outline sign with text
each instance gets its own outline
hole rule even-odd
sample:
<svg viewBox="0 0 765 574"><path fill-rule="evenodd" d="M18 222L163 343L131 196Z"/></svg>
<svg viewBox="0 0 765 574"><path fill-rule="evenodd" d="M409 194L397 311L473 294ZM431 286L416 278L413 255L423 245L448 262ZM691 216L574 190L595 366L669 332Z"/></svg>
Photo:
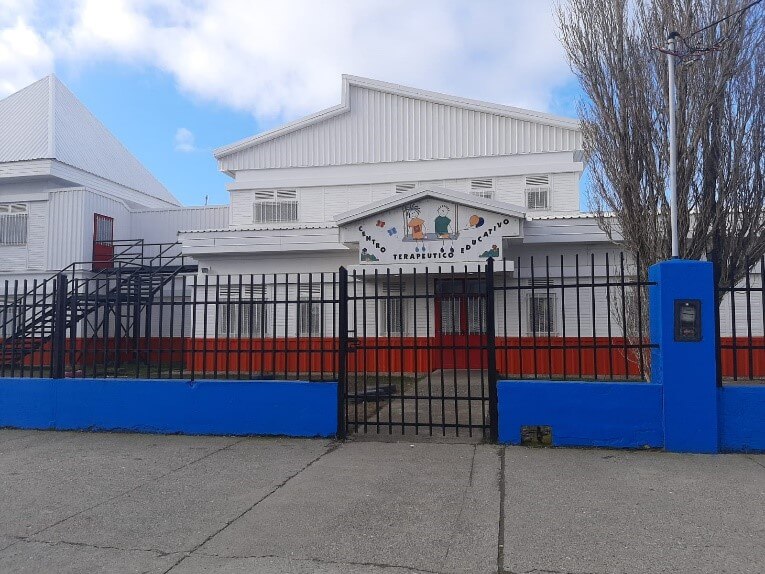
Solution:
<svg viewBox="0 0 765 574"><path fill-rule="evenodd" d="M518 236L520 227L519 218L494 213L435 198L426 197L382 212L350 225L359 235L359 255L361 263L372 264L431 262L480 262L492 257L499 260L502 256L502 238L506 236Z"/></svg>

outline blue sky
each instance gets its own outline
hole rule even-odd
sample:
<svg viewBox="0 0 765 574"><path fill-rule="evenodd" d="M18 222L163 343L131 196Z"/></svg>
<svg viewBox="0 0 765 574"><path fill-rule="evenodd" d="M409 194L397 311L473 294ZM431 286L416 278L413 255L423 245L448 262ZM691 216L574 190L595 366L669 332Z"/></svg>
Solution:
<svg viewBox="0 0 765 574"><path fill-rule="evenodd" d="M557 38L551 2L516 0L424 0L414 3L403 0L346 0L261 2L255 11L251 0L75 0L65 4L32 0L0 0L0 98L53 71L74 93L184 204L228 202L227 176L219 173L211 150L340 102L341 73L348 73L458 95L575 117L580 93Z"/></svg>
<svg viewBox="0 0 765 574"><path fill-rule="evenodd" d="M159 180L185 204L194 205L204 204L206 194L210 204L229 203L225 185L232 178L219 172L212 152L214 148L251 135L263 129L251 114L230 109L212 102L204 102L178 91L172 77L160 71L123 65L111 66L100 64L84 72L69 72L65 69L57 70L57 76ZM181 127L193 133L193 149L186 151L176 149L175 135Z"/></svg>

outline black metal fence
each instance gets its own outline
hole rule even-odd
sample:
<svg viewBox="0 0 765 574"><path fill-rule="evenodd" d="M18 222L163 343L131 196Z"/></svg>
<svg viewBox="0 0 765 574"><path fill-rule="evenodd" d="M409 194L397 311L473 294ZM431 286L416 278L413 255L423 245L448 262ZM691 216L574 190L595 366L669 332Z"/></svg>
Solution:
<svg viewBox="0 0 765 574"><path fill-rule="evenodd" d="M344 363L353 392L348 398L360 404L366 395L381 396L398 385L401 400L420 403L421 382L429 388L452 385L452 400L480 404L486 399L488 372L504 378L620 380L646 380L650 369L646 290L649 284L623 255L545 257L495 261L490 274L484 265L460 265L401 270L358 267L341 277L337 272L213 276L194 273L196 267L160 247L135 246L116 255L114 266L94 273L77 266L45 281L6 281L0 300L0 376L114 377L337 380L339 372L342 329L338 314L347 313L348 341ZM463 371L469 382L464 398L445 375ZM469 427L484 414L478 411L455 424ZM435 416L427 412L428 427ZM393 425L380 418L375 424Z"/></svg>
<svg viewBox="0 0 765 574"><path fill-rule="evenodd" d="M763 270L765 270L765 257L756 264L751 265L744 279L718 288L718 298L720 302L720 322L719 334L721 383L752 382L765 383L765 286L763 280Z"/></svg>
<svg viewBox="0 0 765 574"><path fill-rule="evenodd" d="M0 377L93 377L223 379L277 379L337 380L337 320L338 292L337 273L204 276L187 273L184 264L155 266L120 267L101 271L91 277L84 273L60 274L46 281L6 282L0 302Z"/></svg>
<svg viewBox="0 0 765 574"><path fill-rule="evenodd" d="M639 262L629 259L622 253L606 254L602 257L573 255L569 256L516 258L513 275L503 274L495 281L497 316L497 367L500 373L509 378L543 378L559 380L649 380L652 346L649 335L648 279L646 271Z"/></svg>

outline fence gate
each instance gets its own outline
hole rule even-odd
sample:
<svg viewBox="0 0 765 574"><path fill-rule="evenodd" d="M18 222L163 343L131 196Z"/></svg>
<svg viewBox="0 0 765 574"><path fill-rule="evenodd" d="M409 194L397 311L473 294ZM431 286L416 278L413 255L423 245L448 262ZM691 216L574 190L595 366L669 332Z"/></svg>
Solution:
<svg viewBox="0 0 765 574"><path fill-rule="evenodd" d="M496 372L494 346L494 298L487 295L493 293L493 264L486 265L442 266L435 271L367 270L341 271L339 300L340 386L340 428L350 435L380 435L458 437L496 440Z"/></svg>

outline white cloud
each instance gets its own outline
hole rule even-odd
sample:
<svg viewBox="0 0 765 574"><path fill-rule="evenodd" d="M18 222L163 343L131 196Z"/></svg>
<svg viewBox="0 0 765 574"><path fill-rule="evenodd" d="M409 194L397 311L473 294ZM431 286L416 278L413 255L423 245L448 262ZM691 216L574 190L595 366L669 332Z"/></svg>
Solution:
<svg viewBox="0 0 765 574"><path fill-rule="evenodd" d="M15 92L52 71L53 67L53 53L38 33L19 15L14 22L10 22L0 25L0 96Z"/></svg>
<svg viewBox="0 0 765 574"><path fill-rule="evenodd" d="M57 60L86 63L94 61L118 60L156 67L172 75L181 90L194 97L252 113L260 119L288 119L339 103L340 74L349 73L458 95L543 110L549 107L553 90L571 78L562 47L556 38L552 2L517 0L421 0L413 3L408 0L286 0L256 3L249 0L80 0L48 27L35 32L54 50Z"/></svg>
<svg viewBox="0 0 765 574"><path fill-rule="evenodd" d="M174 138L174 146L176 151L187 153L196 151L195 140L194 134L186 128L181 127L177 129Z"/></svg>

